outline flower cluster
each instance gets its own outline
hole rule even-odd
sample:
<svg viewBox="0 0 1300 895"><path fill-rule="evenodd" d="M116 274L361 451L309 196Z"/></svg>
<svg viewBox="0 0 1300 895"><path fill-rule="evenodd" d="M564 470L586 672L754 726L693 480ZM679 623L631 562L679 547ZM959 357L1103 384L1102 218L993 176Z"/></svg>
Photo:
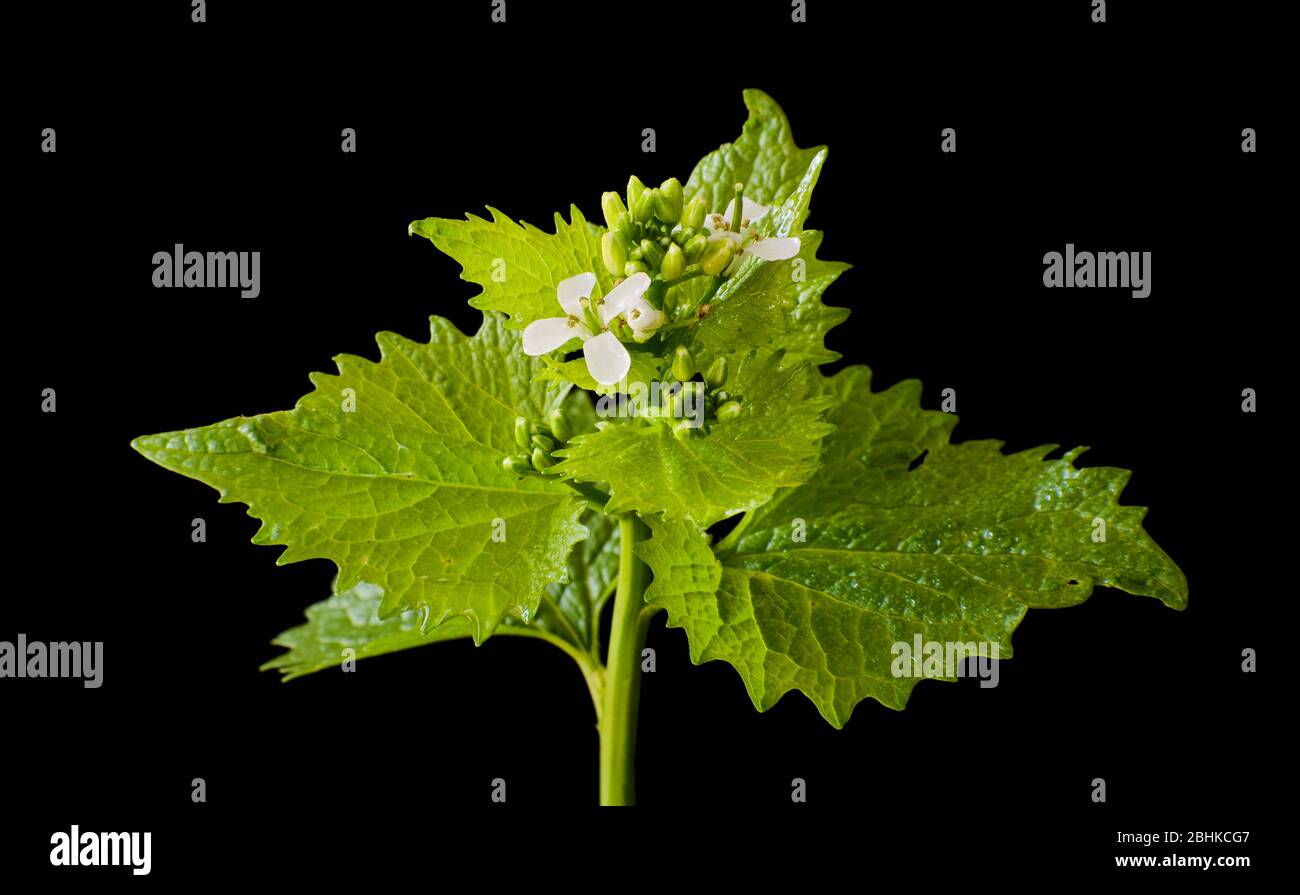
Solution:
<svg viewBox="0 0 1300 895"><path fill-rule="evenodd" d="M723 212L710 212L702 194L684 203L682 183L673 177L650 189L634 174L628 182L625 202L617 192L605 192L600 205L608 228L601 238L601 260L608 272L618 279L608 295L592 298L598 280L593 272L578 273L558 283L557 300L565 316L534 320L523 332L523 350L532 357L557 350L576 338L582 342L587 369L593 380L603 386L618 384L627 375L632 362L624 341L646 342L670 319L665 311L667 290L694 277L710 277L713 281L704 294L710 297L722 281L736 272L746 257L778 261L796 256L801 245L797 237L766 237L754 226L770 209L743 196L743 184L736 184L734 201ZM685 311L702 317L708 306L700 302Z"/></svg>
<svg viewBox="0 0 1300 895"><path fill-rule="evenodd" d="M674 435L680 439L689 438L694 431L701 428L700 419L711 419L719 424L739 418L743 409L740 396L730 394L726 389L728 374L728 363L725 356L717 357L706 370L698 372L700 378L696 380L697 370L693 356L686 346L679 345L675 350L672 368L673 375L681 382L681 387L674 396L671 407L672 416L680 418L673 428ZM699 407L702 412L697 415L682 412L685 407Z"/></svg>
<svg viewBox="0 0 1300 895"><path fill-rule="evenodd" d="M515 422L514 437L516 445L522 452L503 458L502 467L520 476L542 473L556 463L550 453L562 446L572 436L572 431L562 410L558 408L551 411L546 425L533 424L525 417L517 417Z"/></svg>

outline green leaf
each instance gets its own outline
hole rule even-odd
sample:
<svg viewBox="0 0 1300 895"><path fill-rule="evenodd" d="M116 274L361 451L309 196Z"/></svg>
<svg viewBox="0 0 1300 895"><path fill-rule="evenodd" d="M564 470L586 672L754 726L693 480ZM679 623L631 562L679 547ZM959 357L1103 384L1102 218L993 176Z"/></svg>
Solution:
<svg viewBox="0 0 1300 895"><path fill-rule="evenodd" d="M1174 609L1186 606L1187 582L1179 569L1140 527L1146 509L1117 504L1129 472L1110 468L1074 468L1080 448L1057 460L1044 460L1051 446L1003 455L999 441L946 444L952 424L945 416L919 408L920 384L910 380L873 395L866 367L852 367L825 383L825 390L844 399L827 416L838 428L826 441L822 468L806 483L754 511L715 552L709 550L707 536L680 522L649 520L655 536L637 548L656 576L645 598L668 609L669 624L686 629L694 662L723 659L737 668L756 707L765 711L792 688L804 692L833 726L843 726L856 704L867 696L901 710L917 678L893 676L895 642L996 643L1002 658L1011 656L1011 635L1028 608L1068 607L1087 599L1095 583L1157 598ZM1092 540L1098 516L1106 521L1106 541ZM928 450L919 468L908 466Z"/></svg>
<svg viewBox="0 0 1300 895"><path fill-rule="evenodd" d="M545 586L564 579L570 546L587 535L577 519L583 507L569 489L543 476L520 479L502 469L501 458L515 451L512 428L517 414L539 421L563 401L567 388L532 381L542 362L521 353L518 334L506 330L499 315L487 315L478 333L469 339L443 318L431 318L431 342L422 345L391 333L378 334L382 357L378 363L350 355L337 356L338 375L312 374L315 387L293 410L231 419L210 426L137 438L131 445L154 462L217 488L223 502L247 502L250 515L264 522L253 543L286 546L280 564L312 558L330 558L340 568L335 591L345 591L364 581L383 589L383 615L424 608L433 626L456 615L470 619L476 643L490 635L504 616L534 617Z"/></svg>
<svg viewBox="0 0 1300 895"><path fill-rule="evenodd" d="M344 649L353 649L355 659L372 657L439 642L470 638L473 632L471 620L461 617L450 618L427 633L422 632L423 613L417 609L384 618L379 615L384 592L376 586L361 582L354 587L306 608L306 623L284 631L272 642L289 650L263 664L260 670L280 670L285 681L341 665L345 658ZM497 633L512 633L508 621Z"/></svg>
<svg viewBox="0 0 1300 895"><path fill-rule="evenodd" d="M455 615L427 632L421 627L425 616L421 610L411 610L385 618L380 615L383 590L364 581L352 588L306 608L306 623L284 631L272 642L289 650L264 663L261 670L280 670L285 681L343 664L346 649L351 649L356 660L447 641L473 638L473 623L467 618ZM617 578L619 550L618 525L611 517L589 511L582 519L591 535L574 546L568 562L569 582L548 585L536 616L530 624L508 615L494 633L502 635L541 637L547 634L565 641L581 652L595 653L596 622Z"/></svg>
<svg viewBox="0 0 1300 895"><path fill-rule="evenodd" d="M563 316L555 291L561 280L589 271L597 276L601 294L607 293L614 284L601 259L600 244L603 228L588 222L576 206L570 206L570 222L555 214L555 234L547 233L527 223L516 223L499 210L489 207L491 221L471 214L464 220L431 217L409 224L409 233L429 238L436 247L462 264L462 279L481 285L484 290L469 301L470 305L485 311L498 311L509 315L512 328L522 328L536 319Z"/></svg>
<svg viewBox="0 0 1300 895"><path fill-rule="evenodd" d="M788 120L775 100L759 89L744 90L744 101L750 113L739 138L706 155L694 168L684 188L686 201L702 194L708 204L708 212L722 212L734 196L734 187L737 182L745 184L745 194L758 203L771 205L784 200L800 182L821 147L801 149L793 141Z"/></svg>
<svg viewBox="0 0 1300 895"><path fill-rule="evenodd" d="M753 353L733 359L734 370L726 386L731 395L741 397L742 411L738 419L711 423L684 439L676 437L668 424L676 420L640 419L600 422L596 433L573 439L566 448L554 454L564 459L552 469L559 475L584 482L608 482L612 496L606 511L616 513L633 510L643 514L662 513L673 519L689 519L701 527L752 508L769 499L778 488L802 483L815 469L819 441L831 428L819 419L831 399L808 395L809 379L806 368L784 365L780 353Z"/></svg>

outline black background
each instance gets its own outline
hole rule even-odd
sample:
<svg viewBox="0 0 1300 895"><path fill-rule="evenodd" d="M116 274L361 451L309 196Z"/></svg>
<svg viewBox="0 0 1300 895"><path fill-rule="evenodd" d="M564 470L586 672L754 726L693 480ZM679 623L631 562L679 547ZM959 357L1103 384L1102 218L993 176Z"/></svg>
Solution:
<svg viewBox="0 0 1300 895"><path fill-rule="evenodd" d="M1061 874L1113 867L1116 830L1253 830L1250 845L1211 853L1263 855L1279 754L1267 681L1276 671L1277 552L1265 509L1285 486L1277 425L1284 247L1278 224L1286 152L1266 20L1191 8L1175 19L1113 5L1106 26L1088 22L1088 3L859 14L813 2L808 25L790 25L786 4L740 4L726 9L510 3L507 26L490 26L488 2L435 10L313 11L279 20L214 2L202 27L179 4L17 27L48 75L26 79L7 129L13 146L8 343L19 375L10 439L10 587L0 617L0 639L105 641L103 689L53 679L1 682L6 869L48 872L49 834L66 828L154 831L154 880L232 873L251 860L296 875L445 859L544 863L628 831L698 858L736 834L748 843L731 860L871 865L981 842L985 879L1038 859ZM688 174L698 157L741 132L743 86L764 88L786 108L799 144L831 146L808 225L827 232L820 256L854 264L825 297L854 313L828 340L852 362L872 365L877 386L921 377L930 408L946 386L958 390L958 439L1003 438L1011 450L1046 443L1093 446L1081 462L1135 470L1122 502L1152 507L1146 526L1191 581L1186 613L1102 587L1080 608L1029 613L996 688L926 682L901 714L866 701L837 732L797 693L760 716L730 666L691 666L682 632L652 627L659 668L643 682L637 821L596 816L596 729L581 675L558 650L526 640L439 644L284 684L256 667L277 652L268 641L329 592L334 566L321 560L276 568L277 551L248 544L258 524L203 485L165 472L129 450L131 437L291 406L338 352L377 357L372 334L389 329L422 340L433 312L472 332L479 318L456 263L405 232L409 220L496 208L545 228L572 200L597 221L601 191ZM151 288L152 254L180 242L188 249L261 251L262 295ZM1070 242L1082 250L1152 251L1152 292L1043 289L1041 256ZM823 832L855 852L810 854ZM39 153L40 128L57 127L58 153ZM790 804L791 777L808 780L808 805ZM508 806L489 802L491 778L508 780ZM36 394L57 388L58 413L40 414ZM1243 387L1260 392L1259 415L1240 412ZM357 154L339 152L340 128L357 128ZM941 128L957 128L958 154L939 152ZM1261 652L1260 674L1240 672L1245 647ZM1257 128L1260 152L1240 152L1241 128ZM208 803L191 804L190 780L207 779ZM691 35L683 47L655 40L679 25ZM1090 780L1105 777L1109 802L1092 804ZM657 153L641 153L641 128L657 129ZM192 518L207 519L208 543L191 543Z"/></svg>

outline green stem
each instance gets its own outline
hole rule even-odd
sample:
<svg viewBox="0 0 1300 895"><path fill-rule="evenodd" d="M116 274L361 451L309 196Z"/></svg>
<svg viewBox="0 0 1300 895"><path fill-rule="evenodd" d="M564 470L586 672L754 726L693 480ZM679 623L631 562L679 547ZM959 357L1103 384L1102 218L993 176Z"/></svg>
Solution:
<svg viewBox="0 0 1300 895"><path fill-rule="evenodd" d="M689 265L678 278L666 282L668 287L673 287L705 275L702 269L697 262L696 264Z"/></svg>
<svg viewBox="0 0 1300 895"><path fill-rule="evenodd" d="M645 537L646 527L633 513L619 516L620 536L620 564L604 683L604 709L599 718L600 748L600 801L602 805L632 805L635 801L635 767L636 735L641 677L641 653L652 614L645 605L642 593L649 577L648 569L633 553L634 544Z"/></svg>
<svg viewBox="0 0 1300 895"><path fill-rule="evenodd" d="M694 316L700 307L710 302L719 289L723 281L722 277L714 277L707 287L705 291L698 299L691 312Z"/></svg>
<svg viewBox="0 0 1300 895"><path fill-rule="evenodd" d="M647 301L656 309L663 310L664 306L664 298L670 284L660 277L656 277L652 282L645 295Z"/></svg>

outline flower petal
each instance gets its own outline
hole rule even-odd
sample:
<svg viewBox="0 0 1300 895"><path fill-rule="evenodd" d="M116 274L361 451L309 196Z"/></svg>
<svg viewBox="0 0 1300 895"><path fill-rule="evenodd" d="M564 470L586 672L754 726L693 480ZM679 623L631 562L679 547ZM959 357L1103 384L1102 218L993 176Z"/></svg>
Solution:
<svg viewBox="0 0 1300 895"><path fill-rule="evenodd" d="M560 282L557 287L557 298L560 305L568 315L582 317L583 311L580 300L589 297L597 281L595 274L590 272L586 272L568 278Z"/></svg>
<svg viewBox="0 0 1300 895"><path fill-rule="evenodd" d="M770 209L770 206L760 204L751 200L748 196L742 196L742 220L749 220L752 224L766 215Z"/></svg>
<svg viewBox="0 0 1300 895"><path fill-rule="evenodd" d="M612 333L607 331L585 341L584 353L588 371L596 382L602 385L611 385L619 382L627 375L631 364L630 354L618 338Z"/></svg>
<svg viewBox="0 0 1300 895"><path fill-rule="evenodd" d="M666 316L663 311L655 308L643 298L638 298L630 309L626 311L625 318L635 334L639 337L653 332L666 321Z"/></svg>
<svg viewBox="0 0 1300 895"><path fill-rule="evenodd" d="M626 279L605 296L599 308L601 322L606 324L630 307L650 287L651 279L647 273L639 272Z"/></svg>
<svg viewBox="0 0 1300 895"><path fill-rule="evenodd" d="M728 229L736 231L740 230L743 221L749 221L751 225L770 211L770 206L764 205L754 202L747 196L742 196L742 212L740 220L736 220L734 213L735 209L735 202L734 197L723 214Z"/></svg>
<svg viewBox="0 0 1300 895"><path fill-rule="evenodd" d="M535 356L548 353L560 347L576 337L585 341L591 337L590 331L581 323L566 317L557 317L539 319L529 324L522 334L524 354Z"/></svg>
<svg viewBox="0 0 1300 895"><path fill-rule="evenodd" d="M768 261L783 260L795 257L800 249L800 242L798 238L769 237L752 241L745 249L746 253Z"/></svg>

